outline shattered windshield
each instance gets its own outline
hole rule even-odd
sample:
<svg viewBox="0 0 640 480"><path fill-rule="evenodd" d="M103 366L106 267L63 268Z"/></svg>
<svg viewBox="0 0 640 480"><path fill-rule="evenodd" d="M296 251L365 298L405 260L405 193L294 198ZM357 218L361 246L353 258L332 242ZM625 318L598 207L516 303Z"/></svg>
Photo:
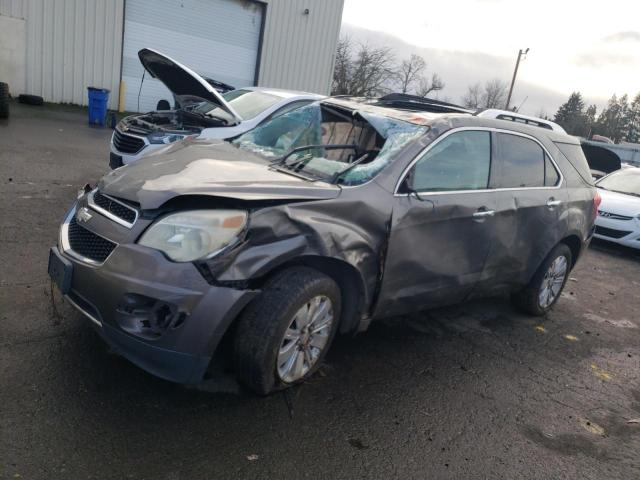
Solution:
<svg viewBox="0 0 640 480"><path fill-rule="evenodd" d="M368 181L392 161L398 151L411 141L423 135L428 131L427 127L369 112L349 110L320 103L313 103L275 118L235 139L232 143L238 148L250 151L272 160L277 167L323 180L346 185L356 185Z"/></svg>

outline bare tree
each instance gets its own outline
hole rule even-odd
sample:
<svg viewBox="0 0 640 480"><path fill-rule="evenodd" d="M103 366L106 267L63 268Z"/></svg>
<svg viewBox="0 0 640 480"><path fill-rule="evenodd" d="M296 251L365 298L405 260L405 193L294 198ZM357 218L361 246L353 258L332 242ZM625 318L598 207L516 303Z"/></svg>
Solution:
<svg viewBox="0 0 640 480"><path fill-rule="evenodd" d="M348 37L342 37L339 42L336 53L332 91L334 95L343 94L357 96L375 96L387 92L395 74L394 69L394 59L391 49L387 47L374 47L367 44L354 45Z"/></svg>
<svg viewBox="0 0 640 480"><path fill-rule="evenodd" d="M481 98L482 94L481 90L482 88L480 84L476 82L476 84L469 86L466 94L461 99L462 103L466 108L475 109L481 108Z"/></svg>
<svg viewBox="0 0 640 480"><path fill-rule="evenodd" d="M354 84L352 88L353 95L368 96L374 96L388 91L390 81L394 75L394 58L390 48L386 47L372 47L368 45L360 45L356 58L354 73Z"/></svg>
<svg viewBox="0 0 640 480"><path fill-rule="evenodd" d="M481 99L481 102L484 108L502 108L505 104L508 88L507 83L497 79L486 81Z"/></svg>
<svg viewBox="0 0 640 480"><path fill-rule="evenodd" d="M421 97L426 97L432 92L439 91L443 89L445 85L443 81L437 73L433 73L430 80L425 77L420 78L418 87L416 91L416 94Z"/></svg>
<svg viewBox="0 0 640 480"><path fill-rule="evenodd" d="M426 66L425 60L420 56L415 54L411 54L410 58L403 60L399 66L399 70L397 74L397 80L401 93L408 93L416 82L421 79L420 77Z"/></svg>
<svg viewBox="0 0 640 480"><path fill-rule="evenodd" d="M486 82L483 87L480 83L469 86L467 92L462 98L462 102L465 107L474 109L483 108L502 108L506 100L507 90L507 84L498 79L494 79Z"/></svg>
<svg viewBox="0 0 640 480"><path fill-rule="evenodd" d="M541 118L546 120L550 120L547 115L547 113L545 109L541 107L542 108L539 108L535 115L536 117Z"/></svg>
<svg viewBox="0 0 640 480"><path fill-rule="evenodd" d="M339 39L336 50L334 62L334 68L332 90L332 94L348 94L351 75L351 68L353 44L350 37L344 36Z"/></svg>

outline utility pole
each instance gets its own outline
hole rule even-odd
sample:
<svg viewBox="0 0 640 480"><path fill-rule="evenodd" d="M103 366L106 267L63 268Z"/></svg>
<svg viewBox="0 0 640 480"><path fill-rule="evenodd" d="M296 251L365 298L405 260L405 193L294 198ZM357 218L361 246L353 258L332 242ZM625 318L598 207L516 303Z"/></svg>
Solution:
<svg viewBox="0 0 640 480"><path fill-rule="evenodd" d="M509 110L509 106L517 74L520 61L522 56L527 54L530 48L525 48L527 49L523 51L521 48L519 51L515 67L511 83L507 99L505 107L505 110Z"/></svg>

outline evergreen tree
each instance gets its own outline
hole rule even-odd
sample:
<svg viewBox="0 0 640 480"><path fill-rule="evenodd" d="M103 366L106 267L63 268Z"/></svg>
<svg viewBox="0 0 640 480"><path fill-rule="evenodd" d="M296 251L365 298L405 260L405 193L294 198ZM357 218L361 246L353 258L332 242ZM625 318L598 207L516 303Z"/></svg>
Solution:
<svg viewBox="0 0 640 480"><path fill-rule="evenodd" d="M570 96L567 102L560 106L555 115L554 121L559 124L571 135L585 136L589 133L587 123L586 116L584 110L585 105L580 92L573 92Z"/></svg>
<svg viewBox="0 0 640 480"><path fill-rule="evenodd" d="M640 91L634 98L630 105L626 110L624 121L625 129L623 136L623 140L630 143L640 143Z"/></svg>
<svg viewBox="0 0 640 480"><path fill-rule="evenodd" d="M598 130L604 135L608 137L617 143L623 138L625 131L625 121L626 112L628 109L628 99L627 95L624 95L618 100L615 94L609 99L607 105L598 118Z"/></svg>
<svg viewBox="0 0 640 480"><path fill-rule="evenodd" d="M590 138L591 134L592 136L594 126L596 123L597 107L593 104L587 108L585 115L585 126L587 130L585 137Z"/></svg>

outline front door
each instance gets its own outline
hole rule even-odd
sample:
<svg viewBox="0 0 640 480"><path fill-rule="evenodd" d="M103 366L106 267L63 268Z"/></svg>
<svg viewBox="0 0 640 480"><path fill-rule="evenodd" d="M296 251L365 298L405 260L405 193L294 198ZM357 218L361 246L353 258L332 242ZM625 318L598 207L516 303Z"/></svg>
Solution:
<svg viewBox="0 0 640 480"><path fill-rule="evenodd" d="M466 297L482 274L491 245L495 205L494 192L489 187L491 164L491 133L483 130L462 130L446 134L434 142L417 160L401 183L394 198L391 234L386 255L381 289L374 315L378 317L397 315L425 308L458 302Z"/></svg>

